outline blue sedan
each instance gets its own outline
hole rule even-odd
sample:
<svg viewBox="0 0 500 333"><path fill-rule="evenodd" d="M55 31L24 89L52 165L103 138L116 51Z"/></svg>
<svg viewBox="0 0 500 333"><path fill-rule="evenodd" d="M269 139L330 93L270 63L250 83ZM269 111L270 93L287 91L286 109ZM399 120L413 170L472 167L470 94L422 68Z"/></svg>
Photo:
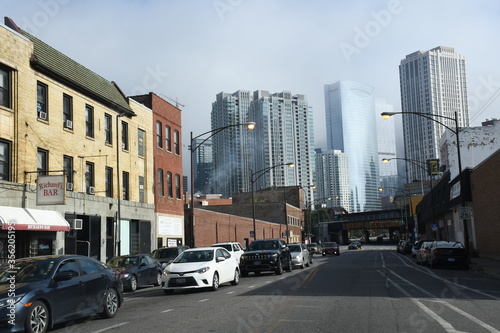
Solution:
<svg viewBox="0 0 500 333"><path fill-rule="evenodd" d="M45 333L52 325L91 315L96 313L105 318L114 317L123 301L123 286L118 272L106 265L94 259L88 257L75 255L52 255L54 256L33 257L15 260L15 262L3 265L0 269L0 332L18 332Z"/></svg>

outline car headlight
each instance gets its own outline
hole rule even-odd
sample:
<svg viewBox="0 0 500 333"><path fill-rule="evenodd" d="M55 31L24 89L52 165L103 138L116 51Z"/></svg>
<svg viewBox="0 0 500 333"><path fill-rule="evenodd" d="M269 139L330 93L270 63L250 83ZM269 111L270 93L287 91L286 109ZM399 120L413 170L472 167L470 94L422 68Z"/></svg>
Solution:
<svg viewBox="0 0 500 333"><path fill-rule="evenodd" d="M205 266L207 267L204 267L198 270L197 273L202 274L208 271L209 269L210 271L210 267L209 266Z"/></svg>
<svg viewBox="0 0 500 333"><path fill-rule="evenodd" d="M24 296L24 294L20 295L17 295L13 297L5 298L0 300L0 309L1 309L10 305L12 305L18 303Z"/></svg>
<svg viewBox="0 0 500 333"><path fill-rule="evenodd" d="M297 255L296 254L295 259L299 259L302 257L299 255Z"/></svg>
<svg viewBox="0 0 500 333"><path fill-rule="evenodd" d="M129 278L130 274L131 273L123 273L125 274L121 274L122 278L126 279Z"/></svg>
<svg viewBox="0 0 500 333"><path fill-rule="evenodd" d="M163 275L167 276L171 275L171 272L169 270L165 269L163 271Z"/></svg>

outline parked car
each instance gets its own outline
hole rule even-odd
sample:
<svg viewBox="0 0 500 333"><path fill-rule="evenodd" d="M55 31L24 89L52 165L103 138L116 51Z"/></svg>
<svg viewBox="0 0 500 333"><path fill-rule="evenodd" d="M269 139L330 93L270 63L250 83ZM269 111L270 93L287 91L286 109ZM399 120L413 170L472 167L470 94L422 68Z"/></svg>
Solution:
<svg viewBox="0 0 500 333"><path fill-rule="evenodd" d="M349 243L348 248L348 250L354 249L355 250L360 249L362 248L362 244L361 243L357 241L352 241L354 242Z"/></svg>
<svg viewBox="0 0 500 333"><path fill-rule="evenodd" d="M403 254L407 254L411 253L412 248L414 244L414 241L405 241L403 245L402 246L401 253Z"/></svg>
<svg viewBox="0 0 500 333"><path fill-rule="evenodd" d="M430 247L432 244L432 242L423 242L418 249L415 258L416 256L416 263L420 265L428 265L429 261L428 259L430 255Z"/></svg>
<svg viewBox="0 0 500 333"><path fill-rule="evenodd" d="M407 241L404 239L400 240L399 241L396 248L397 252L398 253L402 253L402 248L404 244Z"/></svg>
<svg viewBox="0 0 500 333"><path fill-rule="evenodd" d="M204 247L200 248L195 248L186 250L164 269L162 279L161 285L165 294L173 294L176 289L209 288L214 291L218 289L221 284L230 282L233 285L238 285L240 278L240 272L238 263L235 257L225 249L220 247Z"/></svg>
<svg viewBox="0 0 500 333"><path fill-rule="evenodd" d="M322 255L324 256L328 254L331 254L340 255L340 252L338 244L335 242L327 242L324 245L323 249L322 247Z"/></svg>
<svg viewBox="0 0 500 333"><path fill-rule="evenodd" d="M44 333L55 324L89 316L96 313L105 318L113 318L123 301L123 289L122 282L117 271L93 258L75 255L52 255L17 259L13 265L3 265L0 270L0 332L31 332ZM8 304L13 304L12 311ZM15 283L15 288L10 287Z"/></svg>
<svg viewBox="0 0 500 333"><path fill-rule="evenodd" d="M210 245L213 247L222 247L224 248L232 254L237 260L239 264L241 256L244 252L243 248L239 242L221 242L223 243L218 243Z"/></svg>
<svg viewBox="0 0 500 333"><path fill-rule="evenodd" d="M171 262L180 254L184 251L190 248L188 247L190 246L175 246L173 247L165 247L154 250L151 254L153 258L160 262L163 268Z"/></svg>
<svg viewBox="0 0 500 333"><path fill-rule="evenodd" d="M292 266L296 266L301 268L302 269L305 267L309 267L312 262L312 256L309 252L306 245L304 244L288 244L288 248L290 249L291 258L292 262Z"/></svg>
<svg viewBox="0 0 500 333"><path fill-rule="evenodd" d="M415 241L415 242L413 246L411 254L412 254L412 257L416 257L416 254L419 249L424 242L432 242L435 240L431 239L422 239Z"/></svg>
<svg viewBox="0 0 500 333"><path fill-rule="evenodd" d="M465 248L462 243L458 242L438 241L434 241L430 247L429 265L432 269L438 266L455 266L467 270L469 269L469 259Z"/></svg>
<svg viewBox="0 0 500 333"><path fill-rule="evenodd" d="M311 243L307 244L307 246L308 249L311 254L320 254L322 253L321 246L319 244L315 243Z"/></svg>
<svg viewBox="0 0 500 333"><path fill-rule="evenodd" d="M282 274L284 269L289 272L292 270L292 264L290 250L285 242L281 239L264 239L260 240L255 240L248 246L247 251L242 254L240 261L240 269L242 276L247 277L250 271L257 275L266 271L274 271L278 276Z"/></svg>
<svg viewBox="0 0 500 333"><path fill-rule="evenodd" d="M128 255L113 257L108 263L109 266L120 272L124 288L127 291L134 291L138 288L147 285L159 286L161 284L162 270L160 263L149 254L138 254L134 255Z"/></svg>

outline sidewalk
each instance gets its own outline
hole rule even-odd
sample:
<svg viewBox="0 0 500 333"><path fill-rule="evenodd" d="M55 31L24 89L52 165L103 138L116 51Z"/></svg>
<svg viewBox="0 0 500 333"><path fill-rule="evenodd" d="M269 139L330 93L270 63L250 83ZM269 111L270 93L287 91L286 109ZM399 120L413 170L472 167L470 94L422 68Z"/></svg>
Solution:
<svg viewBox="0 0 500 333"><path fill-rule="evenodd" d="M478 258L473 258L471 259L470 268L471 271L475 271L484 273L495 278L500 279L500 261L491 259L489 258L484 258L476 257Z"/></svg>

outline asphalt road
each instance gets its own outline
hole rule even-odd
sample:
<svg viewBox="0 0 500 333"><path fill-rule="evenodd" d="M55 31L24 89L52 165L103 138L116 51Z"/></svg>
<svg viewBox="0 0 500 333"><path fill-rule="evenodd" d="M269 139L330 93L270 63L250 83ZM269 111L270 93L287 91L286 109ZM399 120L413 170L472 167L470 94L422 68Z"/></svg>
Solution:
<svg viewBox="0 0 500 333"><path fill-rule="evenodd" d="M159 287L144 288L132 293L125 293L125 301L115 318L106 320L94 317L57 326L53 332L89 333L112 332L301 332L500 332L500 281L477 272L454 269L433 269L417 266L411 256L397 254L394 246L381 246L373 245L350 251L341 246L341 256L322 257L315 255L314 263L310 268L296 269L279 277L273 274L264 274L242 278L239 286L223 285L217 292L198 290L177 292L173 295L165 295Z"/></svg>

